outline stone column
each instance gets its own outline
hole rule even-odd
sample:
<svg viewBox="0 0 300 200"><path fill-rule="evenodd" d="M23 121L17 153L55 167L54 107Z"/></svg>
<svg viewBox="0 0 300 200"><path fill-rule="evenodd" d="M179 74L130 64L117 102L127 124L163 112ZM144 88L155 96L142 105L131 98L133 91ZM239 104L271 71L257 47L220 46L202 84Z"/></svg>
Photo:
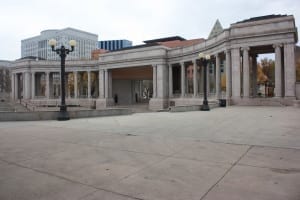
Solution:
<svg viewBox="0 0 300 200"><path fill-rule="evenodd" d="M191 61L193 62L193 89L194 97L197 97L198 93L198 81L197 77L198 77L197 65L196 60Z"/></svg>
<svg viewBox="0 0 300 200"><path fill-rule="evenodd" d="M296 77L295 58L295 44L293 43L286 43L288 44L284 44L284 67L285 91L285 97L295 97L295 89Z"/></svg>
<svg viewBox="0 0 300 200"><path fill-rule="evenodd" d="M91 98L91 71L87 71L88 81L88 98Z"/></svg>
<svg viewBox="0 0 300 200"><path fill-rule="evenodd" d="M169 66L169 96L170 98L173 97L173 68L171 63Z"/></svg>
<svg viewBox="0 0 300 200"><path fill-rule="evenodd" d="M253 55L252 58L252 85L253 83L252 87L253 91L252 92L253 97L256 97L257 95L257 55Z"/></svg>
<svg viewBox="0 0 300 200"><path fill-rule="evenodd" d="M248 47L244 47L243 49L242 47L243 53L243 97L249 98L247 97L249 97L250 81L249 62L249 52L250 48Z"/></svg>
<svg viewBox="0 0 300 200"><path fill-rule="evenodd" d="M19 93L19 77L17 73L15 75L14 81L15 81L14 85L15 89L14 91L15 91L14 95L15 99L16 100L20 98Z"/></svg>
<svg viewBox="0 0 300 200"><path fill-rule="evenodd" d="M157 95L150 99L149 104L149 109L152 110L161 110L167 108L169 104L168 99L168 66L165 64L158 64L160 65L153 66L153 82L156 82L155 85L156 86L155 93Z"/></svg>
<svg viewBox="0 0 300 200"><path fill-rule="evenodd" d="M204 88L203 84L204 86L204 68L205 67L201 66L200 65L201 77L200 84L201 82L200 87L200 92L203 94L204 93L203 88L204 90L203 86Z"/></svg>
<svg viewBox="0 0 300 200"><path fill-rule="evenodd" d="M182 63L180 63L181 67L181 97L184 97L185 95L186 81L185 69L185 65L182 61Z"/></svg>
<svg viewBox="0 0 300 200"><path fill-rule="evenodd" d="M79 80L77 80L78 76L77 78L78 72L76 71L73 72L74 76L74 98L77 99L78 97L78 85L77 81Z"/></svg>
<svg viewBox="0 0 300 200"><path fill-rule="evenodd" d="M241 94L241 71L240 66L241 68L240 55L240 48L235 48L231 50L232 69L232 97L238 99L240 98Z"/></svg>
<svg viewBox="0 0 300 200"><path fill-rule="evenodd" d="M207 91L207 95L209 98L210 94L210 73L211 63L208 63L207 66L203 66L206 67L207 67L206 73L206 77L207 81L206 80Z"/></svg>
<svg viewBox="0 0 300 200"><path fill-rule="evenodd" d="M156 98L157 96L157 66L155 65L151 66L153 67L153 93L152 98Z"/></svg>
<svg viewBox="0 0 300 200"><path fill-rule="evenodd" d="M30 91L31 87L30 82L30 73L27 71L23 73L24 81L23 89L24 93L24 99L30 99Z"/></svg>
<svg viewBox="0 0 300 200"><path fill-rule="evenodd" d="M15 88L14 84L15 74L13 73L11 73L11 100L14 100L15 98L15 89L14 86Z"/></svg>
<svg viewBox="0 0 300 200"><path fill-rule="evenodd" d="M50 87L49 78L50 72L45 72L46 78L46 83L45 96L48 100L50 96Z"/></svg>
<svg viewBox="0 0 300 200"><path fill-rule="evenodd" d="M109 96L109 80L108 73L108 69L104 69L104 80L105 82L104 87L105 93L104 94L104 98L108 98Z"/></svg>
<svg viewBox="0 0 300 200"><path fill-rule="evenodd" d="M162 99L167 98L168 92L168 69L167 65L163 64L159 64L161 65L157 65L157 71L156 69L157 75L157 82L156 86L157 88L156 95L157 93L157 98Z"/></svg>
<svg viewBox="0 0 300 200"><path fill-rule="evenodd" d="M232 89L231 80L231 59L230 50L226 50L225 55L226 53L226 59L225 57L226 61L225 65L226 73L226 99L230 99L231 95L231 87Z"/></svg>
<svg viewBox="0 0 300 200"><path fill-rule="evenodd" d="M220 72L221 74L220 67L220 58L218 54L215 55L216 61L216 99L220 99L221 85L221 77Z"/></svg>
<svg viewBox="0 0 300 200"><path fill-rule="evenodd" d="M110 70L108 70L108 98L112 98L112 71Z"/></svg>
<svg viewBox="0 0 300 200"><path fill-rule="evenodd" d="M281 50L282 45L280 44L276 44L272 46L275 48L275 86L274 90L275 94L275 97L282 97L282 62L281 55L282 57Z"/></svg>
<svg viewBox="0 0 300 200"><path fill-rule="evenodd" d="M34 99L35 97L35 72L32 72L31 75L31 99Z"/></svg>
<svg viewBox="0 0 300 200"><path fill-rule="evenodd" d="M102 70L99 70L99 98L103 99L105 94L104 89L105 91L104 87L105 83L104 82L104 70L100 69Z"/></svg>

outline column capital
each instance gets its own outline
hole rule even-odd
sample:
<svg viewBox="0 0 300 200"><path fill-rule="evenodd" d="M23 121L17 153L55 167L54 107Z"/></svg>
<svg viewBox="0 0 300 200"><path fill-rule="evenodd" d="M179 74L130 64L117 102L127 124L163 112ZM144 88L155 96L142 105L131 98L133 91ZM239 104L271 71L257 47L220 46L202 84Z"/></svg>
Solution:
<svg viewBox="0 0 300 200"><path fill-rule="evenodd" d="M197 65L197 59L193 59L192 62L193 65Z"/></svg>
<svg viewBox="0 0 300 200"><path fill-rule="evenodd" d="M279 48L283 46L281 43L276 43L278 44L274 44L272 45L274 49Z"/></svg>
<svg viewBox="0 0 300 200"><path fill-rule="evenodd" d="M185 62L183 61L181 61L180 64L181 66L185 66Z"/></svg>
<svg viewBox="0 0 300 200"><path fill-rule="evenodd" d="M284 45L295 45L295 43L293 42L285 42Z"/></svg>
<svg viewBox="0 0 300 200"><path fill-rule="evenodd" d="M227 49L225 50L224 51L225 54L230 54L231 53L231 49Z"/></svg>
<svg viewBox="0 0 300 200"><path fill-rule="evenodd" d="M241 50L244 51L249 51L250 49L248 46L246 47L242 47Z"/></svg>

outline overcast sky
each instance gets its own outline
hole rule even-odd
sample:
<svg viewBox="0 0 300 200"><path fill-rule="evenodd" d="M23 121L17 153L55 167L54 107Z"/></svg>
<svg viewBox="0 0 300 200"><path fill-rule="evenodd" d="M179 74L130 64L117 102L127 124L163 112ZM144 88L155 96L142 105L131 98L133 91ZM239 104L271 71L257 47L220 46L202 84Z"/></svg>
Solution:
<svg viewBox="0 0 300 200"><path fill-rule="evenodd" d="M198 0L2 0L0 3L0 23L2 27L0 33L0 60L14 60L20 58L21 54L21 40L27 38L39 35L42 30L49 29L58 29L70 27L93 33L98 34L99 40L126 39L133 41L134 45L140 44L145 40L178 35L187 39L200 38L207 38L210 31L216 20L219 19L224 29L228 28L232 23L253 17L272 14L283 14L294 15L296 22L296 26L300 27L300 0L210 0L206 1Z"/></svg>

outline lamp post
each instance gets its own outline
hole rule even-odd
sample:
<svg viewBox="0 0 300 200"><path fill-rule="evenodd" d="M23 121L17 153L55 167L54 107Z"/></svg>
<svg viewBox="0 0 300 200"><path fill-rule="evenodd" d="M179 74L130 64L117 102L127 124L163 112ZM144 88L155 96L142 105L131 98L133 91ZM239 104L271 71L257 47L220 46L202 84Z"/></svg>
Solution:
<svg viewBox="0 0 300 200"><path fill-rule="evenodd" d="M56 52L60 57L61 59L61 100L60 111L57 120L61 121L68 120L70 119L69 115L67 111L67 107L65 103L65 61L67 54L68 54L74 50L76 43L76 41L74 40L70 40L69 43L70 47L71 45L71 49L67 49L63 44L60 48L56 48L55 50L56 43L57 43L55 39L51 39L49 40L49 44L51 47L52 51Z"/></svg>
<svg viewBox="0 0 300 200"><path fill-rule="evenodd" d="M204 67L204 89L203 87L204 95L203 104L200 109L202 111L209 111L210 109L208 104L207 95L207 67L208 67L207 65L210 61L210 55L205 55L202 53L200 53L199 56L201 65Z"/></svg>

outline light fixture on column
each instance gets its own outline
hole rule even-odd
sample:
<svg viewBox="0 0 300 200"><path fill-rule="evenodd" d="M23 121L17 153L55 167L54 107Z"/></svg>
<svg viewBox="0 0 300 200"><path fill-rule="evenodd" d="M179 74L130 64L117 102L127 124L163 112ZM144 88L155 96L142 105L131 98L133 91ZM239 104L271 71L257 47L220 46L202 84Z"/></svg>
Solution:
<svg viewBox="0 0 300 200"><path fill-rule="evenodd" d="M54 39L50 39L49 41L49 45L51 46L52 51L56 52L60 57L61 59L61 100L60 111L57 120L61 121L64 120L68 120L70 119L69 115L67 111L67 106L65 103L65 61L66 57L69 53L74 51L76 45L76 41L75 40L71 40L70 39L69 44L71 48L72 49L68 49L63 45L59 48L54 49L57 43L58 42Z"/></svg>
<svg viewBox="0 0 300 200"><path fill-rule="evenodd" d="M209 111L210 109L208 104L207 95L207 68L208 66L206 65L210 63L210 55L206 54L208 55L202 54L204 53L199 53L200 62L201 64L204 68L204 89L203 87L204 95L203 104L200 109L202 111Z"/></svg>

